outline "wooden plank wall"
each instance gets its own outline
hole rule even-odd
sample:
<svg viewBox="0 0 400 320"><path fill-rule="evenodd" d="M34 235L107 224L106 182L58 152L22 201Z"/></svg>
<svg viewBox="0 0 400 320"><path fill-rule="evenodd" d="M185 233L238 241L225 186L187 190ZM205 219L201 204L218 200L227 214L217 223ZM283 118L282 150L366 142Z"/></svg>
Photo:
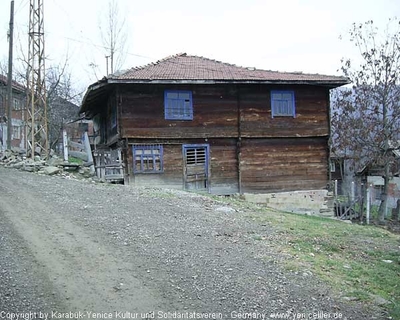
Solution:
<svg viewBox="0 0 400 320"><path fill-rule="evenodd" d="M283 86L279 87L273 86L268 87L264 86L240 87L241 124L241 133L242 137L302 137L325 136L329 135L329 124L328 113L329 103L327 93L327 89L318 87L302 86L293 87ZM270 95L271 90L295 90L296 117L278 117L272 118Z"/></svg>
<svg viewBox="0 0 400 320"><path fill-rule="evenodd" d="M163 187L183 189L183 163L182 144L210 144L210 163L209 170L211 193L222 194L230 194L238 192L238 175L237 164L236 143L235 139L213 139L205 141L204 139L192 139L172 141L168 140L163 141L157 140L129 140L128 159L128 168L131 180L135 185L142 186L165 186ZM133 164L132 145L136 143L155 144L163 144L164 160L164 173L133 174Z"/></svg>
<svg viewBox="0 0 400 320"><path fill-rule="evenodd" d="M242 192L270 192L300 190L320 189L325 188L328 182L328 151L326 138L310 138L305 139L289 138L285 139L242 139L241 165L242 179Z"/></svg>
<svg viewBox="0 0 400 320"><path fill-rule="evenodd" d="M233 194L239 192L238 177L237 141L236 139L209 139L210 147L210 157L211 179L211 193L218 194Z"/></svg>
<svg viewBox="0 0 400 320"><path fill-rule="evenodd" d="M158 86L154 87L143 85L129 86L120 88L120 101L122 108L120 118L120 124L123 137L132 138L161 138L159 139L174 138L179 139L183 137L190 138L225 137L237 136L237 101L236 96L231 93L227 87L210 86ZM193 94L193 107L194 117L192 121L187 121L165 120L164 113L164 89L175 90L192 90Z"/></svg>
<svg viewBox="0 0 400 320"><path fill-rule="evenodd" d="M140 174L135 177L136 183L182 188L183 170L181 147L183 143L210 143L210 163L211 191L217 193L234 193L238 191L239 170L238 161L238 137L242 136L240 169L242 182L242 192L268 192L325 188L328 180L328 173L329 91L325 88L301 85L297 86L237 85L144 85L124 85L118 89L119 119L120 137L129 139L129 143L150 143L156 141L164 145L164 174ZM165 89L174 90L191 90L193 94L194 119L190 121L173 121L164 119L164 93ZM271 117L270 90L295 90L296 117ZM129 171L132 177L132 151L128 150Z"/></svg>

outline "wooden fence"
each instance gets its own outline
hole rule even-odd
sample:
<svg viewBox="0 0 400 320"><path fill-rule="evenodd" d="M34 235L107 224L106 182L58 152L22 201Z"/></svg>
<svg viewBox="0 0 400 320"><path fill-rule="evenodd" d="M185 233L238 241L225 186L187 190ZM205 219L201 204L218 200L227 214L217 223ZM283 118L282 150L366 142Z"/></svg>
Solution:
<svg viewBox="0 0 400 320"><path fill-rule="evenodd" d="M122 161L121 153L120 149L113 150L107 149L99 149L94 151L95 166L96 174L98 178L103 179L107 181L119 182L124 180L124 165Z"/></svg>

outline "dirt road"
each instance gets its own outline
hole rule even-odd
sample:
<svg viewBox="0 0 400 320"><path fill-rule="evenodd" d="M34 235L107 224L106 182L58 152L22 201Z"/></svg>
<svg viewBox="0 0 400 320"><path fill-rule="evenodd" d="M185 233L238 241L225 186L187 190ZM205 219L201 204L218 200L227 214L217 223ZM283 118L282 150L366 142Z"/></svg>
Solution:
<svg viewBox="0 0 400 320"><path fill-rule="evenodd" d="M253 235L275 235L271 227L257 224L247 217L246 210L235 210L223 203L201 196L177 191L110 185L45 176L0 167L0 319L9 319L18 313L39 312L36 316L59 318L148 318L165 319L210 317L228 319L250 319L291 318L296 315L324 314L343 319L368 319L357 307L344 304L330 295L329 290L311 274L286 272L280 263L286 256L277 250L273 242L261 242Z"/></svg>

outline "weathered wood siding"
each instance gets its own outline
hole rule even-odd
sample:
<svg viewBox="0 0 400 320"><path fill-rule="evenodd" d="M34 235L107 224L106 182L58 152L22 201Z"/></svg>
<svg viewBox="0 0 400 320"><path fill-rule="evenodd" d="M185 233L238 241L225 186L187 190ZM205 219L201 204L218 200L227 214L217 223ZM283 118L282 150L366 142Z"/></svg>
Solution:
<svg viewBox="0 0 400 320"><path fill-rule="evenodd" d="M154 86L138 85L134 86L128 85L125 87L121 87L119 91L121 109L120 122L122 137L131 138L174 138L178 139L183 138L232 137L237 136L237 101L236 96L232 96L227 87L210 86ZM193 120L187 121L165 120L164 111L164 91L167 90L191 90L193 95L193 110L194 116Z"/></svg>
<svg viewBox="0 0 400 320"><path fill-rule="evenodd" d="M210 147L210 157L211 179L211 193L218 194L233 194L239 192L238 177L237 139L209 139Z"/></svg>
<svg viewBox="0 0 400 320"><path fill-rule="evenodd" d="M298 190L317 189L325 188L328 182L328 159L327 138L308 138L306 139L292 138L286 139L242 139L241 166L242 188L242 192L269 192Z"/></svg>
<svg viewBox="0 0 400 320"><path fill-rule="evenodd" d="M255 85L229 86L225 85L167 86L126 85L120 88L118 94L118 99L120 107L119 121L121 137L128 138L200 138L239 137L239 130L242 137L306 137L325 136L329 135L329 96L326 88L303 86L292 87L281 86ZM189 90L193 92L193 108L194 118L190 121L165 120L164 113L164 92L166 90ZM271 90L294 90L295 94L296 117L271 117Z"/></svg>
<svg viewBox="0 0 400 320"><path fill-rule="evenodd" d="M270 192L325 188L328 181L328 175L329 97L328 89L311 86L233 85L222 84L208 85L132 85L126 84L119 87L115 92L118 109L118 129L120 139L128 139L130 143L158 143L164 145L164 172L160 174L133 174L132 167L133 163L131 145L127 153L129 174L133 182L138 185L166 186L172 188L183 188L183 165L182 144L210 144L210 189L211 193L226 194L239 192L239 181L241 181L241 192ZM193 97L193 121L164 120L164 90L191 90ZM293 90L295 94L296 117L271 117L271 90ZM241 161L239 167L238 160L239 156Z"/></svg>
<svg viewBox="0 0 400 320"><path fill-rule="evenodd" d="M164 169L163 173L141 173L133 174L133 160L132 145L129 145L128 154L128 167L130 178L130 182L138 186L164 187L169 188L182 189L183 183L183 169L182 146L181 144L163 144L163 159ZM141 141L141 143L151 144L155 141Z"/></svg>
<svg viewBox="0 0 400 320"><path fill-rule="evenodd" d="M210 192L216 194L232 194L238 192L238 166L236 148L236 139L213 139L205 141L204 139L190 139L186 140L180 139L175 141L167 140L162 141L158 140L141 140L133 139L129 141L129 147L127 151L127 173L129 173L130 181L138 186L160 186L181 189L183 188L183 160L182 145L187 144L209 144L210 148L209 157L209 176ZM163 147L163 173L133 173L133 161L132 144L161 144Z"/></svg>
<svg viewBox="0 0 400 320"><path fill-rule="evenodd" d="M242 137L302 137L325 136L329 135L329 102L328 91L324 88L304 86L293 87L287 87L249 86L240 88L241 129L241 133ZM276 117L272 118L271 109L271 98L270 94L271 90L294 90L295 94L295 103L296 113L295 117Z"/></svg>

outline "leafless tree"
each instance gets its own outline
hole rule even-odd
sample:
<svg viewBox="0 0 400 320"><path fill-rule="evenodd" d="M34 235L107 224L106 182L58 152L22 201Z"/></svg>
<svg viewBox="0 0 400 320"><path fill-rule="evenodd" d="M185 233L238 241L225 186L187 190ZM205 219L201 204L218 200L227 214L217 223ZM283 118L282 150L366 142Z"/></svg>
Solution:
<svg viewBox="0 0 400 320"><path fill-rule="evenodd" d="M391 176L391 167L393 163L393 150L396 146L400 129L400 29L397 19L390 21L386 30L381 34L372 21L353 25L349 33L350 39L359 50L362 63L358 66L354 66L351 60L342 60L342 72L349 78L353 85L352 89L336 90L333 97L332 124L333 132L332 149L346 152L354 159L356 167L360 168L368 163L383 167L384 188L379 213L379 222L384 222L387 205L389 186L389 180ZM395 30L391 32L393 25L395 23Z"/></svg>
<svg viewBox="0 0 400 320"><path fill-rule="evenodd" d="M84 90L78 90L73 84L72 76L68 69L68 65L66 61L64 64L48 68L46 73L47 93L48 132L50 145L51 149L55 147L59 140L61 131L64 123L74 120L78 118L79 106L82 96Z"/></svg>
<svg viewBox="0 0 400 320"><path fill-rule="evenodd" d="M109 0L107 11L105 16L100 20L99 24L99 28L101 33L101 37L104 45L106 49L105 56L107 60L107 67L109 62L110 69L106 71L112 73L118 70L122 67L126 57L125 50L127 42L127 34L125 28L126 20L121 14L116 0Z"/></svg>

